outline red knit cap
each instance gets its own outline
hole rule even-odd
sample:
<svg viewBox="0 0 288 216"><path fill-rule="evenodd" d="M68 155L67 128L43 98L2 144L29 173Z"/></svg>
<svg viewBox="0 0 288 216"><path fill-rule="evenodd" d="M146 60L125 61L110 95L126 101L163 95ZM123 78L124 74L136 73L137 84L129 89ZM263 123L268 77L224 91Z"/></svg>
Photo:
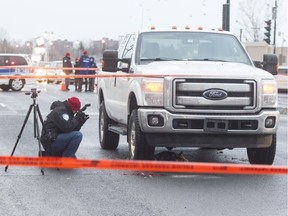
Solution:
<svg viewBox="0 0 288 216"><path fill-rule="evenodd" d="M85 49L83 52L83 55L87 55L88 53Z"/></svg>
<svg viewBox="0 0 288 216"><path fill-rule="evenodd" d="M76 112L80 110L81 104L80 100L76 97L70 97L72 98L68 98L68 102L72 109L72 110L76 111Z"/></svg>
<svg viewBox="0 0 288 216"><path fill-rule="evenodd" d="M70 57L70 53L68 51L66 54L67 57Z"/></svg>

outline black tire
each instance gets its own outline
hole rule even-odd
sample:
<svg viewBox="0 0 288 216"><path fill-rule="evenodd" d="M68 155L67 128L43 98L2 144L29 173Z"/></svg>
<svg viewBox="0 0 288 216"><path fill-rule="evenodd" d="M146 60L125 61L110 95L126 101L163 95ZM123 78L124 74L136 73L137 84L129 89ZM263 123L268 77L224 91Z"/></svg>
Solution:
<svg viewBox="0 0 288 216"><path fill-rule="evenodd" d="M137 160L152 160L154 159L154 155L155 147L149 146L146 141L145 135L144 134L141 130L140 128L137 110L133 110L129 119L128 139L129 149L130 159Z"/></svg>
<svg viewBox="0 0 288 216"><path fill-rule="evenodd" d="M270 147L266 148L247 148L247 153L250 164L261 164L272 165L274 160L276 151L276 147L277 139L276 134L273 134L272 137L272 143Z"/></svg>
<svg viewBox="0 0 288 216"><path fill-rule="evenodd" d="M117 134L108 130L108 127L111 122L112 124L112 120L108 117L105 106L104 102L102 102L100 106L99 115L99 124L98 122L99 138L100 144L102 149L110 150L114 150L117 149L119 142L119 134Z"/></svg>
<svg viewBox="0 0 288 216"><path fill-rule="evenodd" d="M9 85L2 85L1 87L3 91L9 91L10 87Z"/></svg>
<svg viewBox="0 0 288 216"><path fill-rule="evenodd" d="M25 84L25 80L21 79L12 79L11 81L10 79L9 85L13 92L14 91L21 91Z"/></svg>

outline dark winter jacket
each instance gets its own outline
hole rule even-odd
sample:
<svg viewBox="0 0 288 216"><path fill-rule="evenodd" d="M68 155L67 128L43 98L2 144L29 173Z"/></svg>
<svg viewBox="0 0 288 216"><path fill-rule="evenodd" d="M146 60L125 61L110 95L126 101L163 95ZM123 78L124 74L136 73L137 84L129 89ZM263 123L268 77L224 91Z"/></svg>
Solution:
<svg viewBox="0 0 288 216"><path fill-rule="evenodd" d="M74 65L75 71L75 75L79 75L80 73L80 71L76 69L80 67L79 62L80 61L76 61Z"/></svg>
<svg viewBox="0 0 288 216"><path fill-rule="evenodd" d="M90 66L90 60L88 55L83 55L80 57L79 64L81 68L89 68ZM89 70L80 70L80 74L89 74Z"/></svg>
<svg viewBox="0 0 288 216"><path fill-rule="evenodd" d="M70 132L74 130L80 130L79 126L81 123L82 119L80 119L78 115L74 116L73 112L70 106L67 101L60 102L62 101L57 101L53 102L50 108L52 110L47 116L47 117L43 123L43 126L40 140L42 144L44 147L52 143L56 139L58 134L62 133L66 133Z"/></svg>
<svg viewBox="0 0 288 216"><path fill-rule="evenodd" d="M95 61L93 57L90 57L90 68L97 68L97 63L96 65ZM96 70L89 70L89 74L96 74Z"/></svg>
<svg viewBox="0 0 288 216"><path fill-rule="evenodd" d="M64 57L62 63L63 61L63 68L72 68L71 58L67 56ZM72 72L72 70L63 70L63 72L67 75L71 74Z"/></svg>

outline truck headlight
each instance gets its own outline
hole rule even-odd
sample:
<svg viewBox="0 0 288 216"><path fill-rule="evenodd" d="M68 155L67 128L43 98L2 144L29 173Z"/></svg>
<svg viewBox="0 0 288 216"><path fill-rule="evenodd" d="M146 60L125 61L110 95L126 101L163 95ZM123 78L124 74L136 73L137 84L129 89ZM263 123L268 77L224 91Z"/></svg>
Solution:
<svg viewBox="0 0 288 216"><path fill-rule="evenodd" d="M277 107L278 103L278 93L277 84L275 81L271 80L263 80L262 85L262 106L265 107Z"/></svg>
<svg viewBox="0 0 288 216"><path fill-rule="evenodd" d="M146 79L142 80L142 86L141 84L144 101L144 105L151 106L163 106L163 79Z"/></svg>

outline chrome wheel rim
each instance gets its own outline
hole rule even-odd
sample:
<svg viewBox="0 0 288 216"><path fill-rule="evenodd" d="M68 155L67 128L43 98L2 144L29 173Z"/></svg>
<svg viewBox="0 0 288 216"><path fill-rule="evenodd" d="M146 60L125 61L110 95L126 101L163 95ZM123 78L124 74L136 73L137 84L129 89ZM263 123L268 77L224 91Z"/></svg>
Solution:
<svg viewBox="0 0 288 216"><path fill-rule="evenodd" d="M14 79L13 81L12 79L11 86L12 88L16 90L21 90L19 89L23 88L23 81L19 79Z"/></svg>
<svg viewBox="0 0 288 216"><path fill-rule="evenodd" d="M131 125L130 138L130 151L131 159L134 159L135 154L135 150L136 136L135 128L135 124L134 123Z"/></svg>
<svg viewBox="0 0 288 216"><path fill-rule="evenodd" d="M104 125L103 110L102 112L101 110L100 117L100 131L99 129L100 133L100 140L102 143L103 139L104 127Z"/></svg>

